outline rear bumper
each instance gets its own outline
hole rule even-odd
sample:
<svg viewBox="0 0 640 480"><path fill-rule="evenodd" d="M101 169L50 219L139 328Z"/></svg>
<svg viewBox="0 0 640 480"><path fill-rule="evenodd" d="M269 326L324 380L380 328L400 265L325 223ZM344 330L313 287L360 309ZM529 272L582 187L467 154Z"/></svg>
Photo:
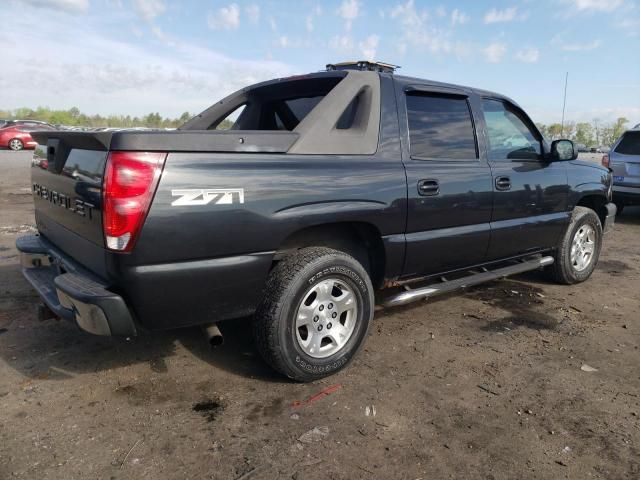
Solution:
<svg viewBox="0 0 640 480"><path fill-rule="evenodd" d="M613 203L606 203L605 207L607 211L603 227L603 231L605 234L610 232L614 228L615 218L617 211L617 206Z"/></svg>
<svg viewBox="0 0 640 480"><path fill-rule="evenodd" d="M17 238L16 245L21 254L22 273L38 293L46 305L60 318L75 321L80 328L90 333L101 335L117 335L132 336L137 334L137 328L130 311L122 297L108 290L106 284L100 279L86 270L59 251L42 237L34 235Z"/></svg>

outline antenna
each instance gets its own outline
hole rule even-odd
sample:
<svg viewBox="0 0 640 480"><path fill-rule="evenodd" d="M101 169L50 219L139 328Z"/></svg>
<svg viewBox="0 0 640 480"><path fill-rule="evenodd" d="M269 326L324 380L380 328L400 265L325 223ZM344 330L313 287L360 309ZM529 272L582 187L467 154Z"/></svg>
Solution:
<svg viewBox="0 0 640 480"><path fill-rule="evenodd" d="M565 116L566 100L567 92L568 76L568 72L566 72L565 81L564 91L563 108L562 112L561 131L561 137L564 137L564 122Z"/></svg>

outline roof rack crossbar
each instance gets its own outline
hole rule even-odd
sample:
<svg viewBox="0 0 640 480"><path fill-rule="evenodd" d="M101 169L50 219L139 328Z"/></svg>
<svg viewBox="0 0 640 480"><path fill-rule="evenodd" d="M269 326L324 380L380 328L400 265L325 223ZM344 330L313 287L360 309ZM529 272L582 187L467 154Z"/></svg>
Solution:
<svg viewBox="0 0 640 480"><path fill-rule="evenodd" d="M350 61L326 65L326 71L345 70L352 70L371 71L385 73L394 73L396 69L400 68L400 66L382 62L362 60Z"/></svg>

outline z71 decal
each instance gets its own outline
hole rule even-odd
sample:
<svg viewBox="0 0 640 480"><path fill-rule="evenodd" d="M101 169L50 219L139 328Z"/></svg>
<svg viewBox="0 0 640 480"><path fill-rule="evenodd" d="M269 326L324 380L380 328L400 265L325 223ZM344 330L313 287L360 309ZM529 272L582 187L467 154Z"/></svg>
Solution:
<svg viewBox="0 0 640 480"><path fill-rule="evenodd" d="M221 205L229 205L235 203L244 204L244 189L177 189L171 191L172 195L180 197L171 203L172 206L182 206L187 205L191 206L198 205L206 205L210 203Z"/></svg>

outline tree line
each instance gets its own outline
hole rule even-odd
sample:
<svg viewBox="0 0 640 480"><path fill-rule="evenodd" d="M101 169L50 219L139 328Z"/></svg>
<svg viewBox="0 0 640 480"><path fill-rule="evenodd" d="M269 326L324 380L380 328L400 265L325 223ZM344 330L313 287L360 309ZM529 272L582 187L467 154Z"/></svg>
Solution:
<svg viewBox="0 0 640 480"><path fill-rule="evenodd" d="M74 107L67 110L56 110L45 107L38 107L37 109L23 108L12 110L0 110L0 119L40 120L57 126L59 125L81 127L106 127L123 128L138 127L161 128L176 128L188 121L193 115L186 111L177 118L169 118L161 116L157 111L140 117L127 115L113 115L103 116L98 114L90 115L81 112L78 108Z"/></svg>
<svg viewBox="0 0 640 480"><path fill-rule="evenodd" d="M185 112L177 118L162 117L157 111L144 116L116 115L103 116L98 114L87 115L75 107L65 110L54 110L47 107L38 107L38 109L20 108L13 110L0 110L0 119L28 119L44 121L56 125L87 127L110 127L121 128L138 127L161 128L177 128L191 118L192 114ZM577 143L589 146L611 146L628 127L629 120L621 116L615 122L603 123L596 120L592 122L567 122L563 125L556 123L547 125L539 123L536 124L543 135L549 140L564 138L570 139ZM222 129L229 128L231 122L225 119L224 125L217 127Z"/></svg>
<svg viewBox="0 0 640 480"><path fill-rule="evenodd" d="M615 122L607 123L603 123L596 120L592 122L567 122L563 125L556 123L547 125L538 123L536 124L541 133L549 140L553 140L563 138L568 138L576 143L584 145L588 147L595 146L611 146L629 127L629 120L623 117L619 117Z"/></svg>

